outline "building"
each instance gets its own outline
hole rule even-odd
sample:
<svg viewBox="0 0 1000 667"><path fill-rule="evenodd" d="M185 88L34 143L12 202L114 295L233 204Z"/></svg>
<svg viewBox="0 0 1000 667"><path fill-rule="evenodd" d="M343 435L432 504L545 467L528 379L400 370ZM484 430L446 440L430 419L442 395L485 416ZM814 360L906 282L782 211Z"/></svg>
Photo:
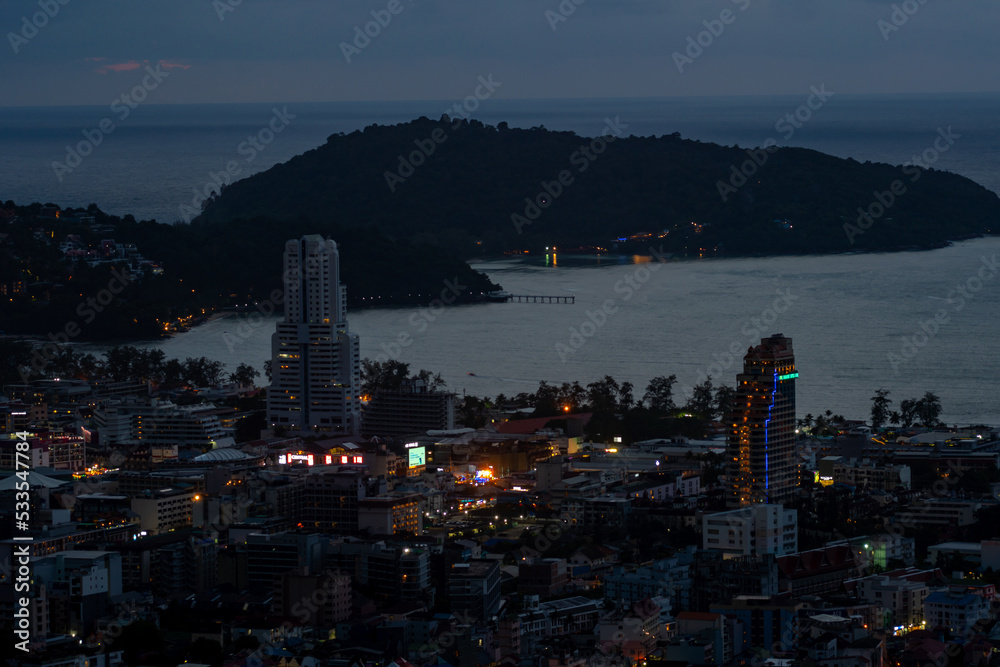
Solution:
<svg viewBox="0 0 1000 667"><path fill-rule="evenodd" d="M821 548L777 557L777 563L779 574L779 593L789 593L794 597L809 595L820 596L837 592L846 580L857 577L864 566L854 549L846 544Z"/></svg>
<svg viewBox="0 0 1000 667"><path fill-rule="evenodd" d="M728 417L727 456L727 476L730 488L729 507L742 507L762 503L784 503L792 500L797 488L798 474L794 450L796 421L795 398L795 380L797 376L791 339L777 334L761 341L760 345L749 348L745 356L743 373L738 375L733 402L734 409Z"/></svg>
<svg viewBox="0 0 1000 667"><path fill-rule="evenodd" d="M820 483L824 485L843 484L870 490L876 489L892 493L899 488L910 489L911 481L911 470L909 466L889 463L874 464L867 460L860 461L854 460L850 461L841 456L828 456L819 460L817 468Z"/></svg>
<svg viewBox="0 0 1000 667"><path fill-rule="evenodd" d="M909 507L897 513L896 518L903 525L909 527L938 529L950 526L965 526L974 524L976 520L976 512L983 507L983 503L979 501L954 500L945 498L931 498L912 503Z"/></svg>
<svg viewBox="0 0 1000 667"><path fill-rule="evenodd" d="M518 592L524 595L536 595L543 598L551 597L563 591L568 583L567 564L565 559L551 558L538 558L531 561L521 562L518 566Z"/></svg>
<svg viewBox="0 0 1000 667"><path fill-rule="evenodd" d="M631 569L624 566L615 566L610 574L604 577L604 596L606 600L614 602L620 608L634 604L645 598L668 598L674 610L687 609L692 583L690 570L694 555L692 548L671 558L659 560Z"/></svg>
<svg viewBox="0 0 1000 667"><path fill-rule="evenodd" d="M623 528L627 525L632 503L631 499L604 495L599 497L585 498L570 498L562 501L560 508L560 517L564 524L581 525L591 528L602 527L612 527ZM570 481L580 478L574 478Z"/></svg>
<svg viewBox="0 0 1000 667"><path fill-rule="evenodd" d="M618 651L633 664L641 664L656 646L661 633L659 628L660 608L649 598L634 604L630 609L614 612L600 621L594 631L602 651L606 652L610 649Z"/></svg>
<svg viewBox="0 0 1000 667"><path fill-rule="evenodd" d="M717 613L684 611L677 614L677 633L680 638L694 638L711 641L713 645L712 658L718 658L718 664L729 664L734 657L736 634L742 642L742 628L735 619L727 619L724 615ZM683 639L677 641L678 646L683 646Z"/></svg>
<svg viewBox="0 0 1000 667"><path fill-rule="evenodd" d="M304 527L324 532L340 534L356 534L359 530L359 514L361 500L386 494L387 488L386 480L382 478L371 478L361 471L355 470L345 471L318 471L305 475L303 480L294 482L302 485L303 491L301 515L288 517L302 523Z"/></svg>
<svg viewBox="0 0 1000 667"><path fill-rule="evenodd" d="M102 448L126 444L145 444L152 448L175 447L212 447L232 433L232 429L226 428L220 420L218 408L211 404L179 406L169 401L153 399L149 404L117 400L94 410L94 422Z"/></svg>
<svg viewBox="0 0 1000 667"><path fill-rule="evenodd" d="M901 564L907 566L913 565L916 559L914 538L907 538L894 533L858 536L843 540L828 542L825 546L830 547L835 546L848 545L856 551L860 562L869 566L877 566L883 570L897 566Z"/></svg>
<svg viewBox="0 0 1000 667"><path fill-rule="evenodd" d="M416 535L420 534L422 530L422 515L420 509L420 503L421 497L417 494L400 494L361 499L358 503L358 528L362 531L368 531L372 536L392 535L398 533L406 532Z"/></svg>
<svg viewBox="0 0 1000 667"><path fill-rule="evenodd" d="M33 574L37 583L44 585L49 609L49 625L52 632L62 634L86 634L95 629L96 622L104 613L111 597L122 595L122 563L120 555L113 552L80 550L59 552L32 562Z"/></svg>
<svg viewBox="0 0 1000 667"><path fill-rule="evenodd" d="M733 650L737 654L754 649L763 649L773 654L789 652L796 648L798 641L798 618L800 609L805 608L805 603L794 599L774 597L737 596L729 603L711 605L711 613L719 613L739 621L743 626L742 646L738 642Z"/></svg>
<svg viewBox="0 0 1000 667"><path fill-rule="evenodd" d="M122 561L122 583L126 590L150 591L163 598L189 595L193 592L202 592L217 585L217 546L214 539L209 539L190 531L175 531L164 535L151 536L112 545L108 548L120 554Z"/></svg>
<svg viewBox="0 0 1000 667"><path fill-rule="evenodd" d="M430 565L430 552L425 549L400 545L390 545L383 542L372 543L355 540L340 540L330 544L325 562L328 570L339 569L354 577L359 584L365 587L377 601L384 602L399 600L416 601L429 596L431 592Z"/></svg>
<svg viewBox="0 0 1000 667"><path fill-rule="evenodd" d="M351 612L351 579L349 575L335 571L313 574L290 571L281 575L275 580L273 604L274 613L280 616L298 619L302 624L323 627L331 627L350 618Z"/></svg>
<svg viewBox="0 0 1000 667"><path fill-rule="evenodd" d="M284 316L272 337L272 382L267 397L267 414L271 427L280 427L289 431L357 434L360 430L360 357L358 336L348 331L345 287L340 284L339 253L335 242L315 234L286 242L284 257Z"/></svg>
<svg viewBox="0 0 1000 667"><path fill-rule="evenodd" d="M783 555L797 552L798 548L797 511L793 509L786 509L780 504L758 504L735 510L704 515L702 520L703 534L703 549L718 549L728 554L747 556L763 554Z"/></svg>
<svg viewBox="0 0 1000 667"><path fill-rule="evenodd" d="M154 401L153 405L138 409L132 418L132 433L133 441L153 447L173 446L182 447L204 447L215 446L217 442L232 432L223 428L214 405L195 405L181 406L168 402Z"/></svg>
<svg viewBox="0 0 1000 667"><path fill-rule="evenodd" d="M448 594L452 613L465 615L476 620L488 620L496 614L500 603L500 569L497 561L481 560L473 560L466 563L453 564L447 575Z"/></svg>
<svg viewBox="0 0 1000 667"><path fill-rule="evenodd" d="M927 596L924 601L924 614L927 629L937 632L946 631L955 636L968 637L977 622L989 618L991 602L987 597L970 593L966 593L947 591L935 591Z"/></svg>
<svg viewBox="0 0 1000 667"><path fill-rule="evenodd" d="M853 588L859 598L867 602L881 605L885 611L889 625L898 632L921 628L924 622L924 602L930 593L929 582L941 578L941 572L937 570L919 570L913 567L865 577L845 583L849 589Z"/></svg>
<svg viewBox="0 0 1000 667"><path fill-rule="evenodd" d="M252 592L272 592L279 576L290 571L308 574L319 573L323 559L322 546L319 534L292 533L264 534L251 533L246 538L247 569L248 583Z"/></svg>
<svg viewBox="0 0 1000 667"><path fill-rule="evenodd" d="M50 466L58 470L70 470L76 472L82 471L86 466L85 445L83 437L64 436L47 437L42 443L48 446Z"/></svg>
<svg viewBox="0 0 1000 667"><path fill-rule="evenodd" d="M598 601L580 596L567 597L540 603L536 596L526 596L524 600L524 611L518 615L518 619L522 638L531 636L554 637L588 633L592 632L600 617L601 607Z"/></svg>
<svg viewBox="0 0 1000 667"><path fill-rule="evenodd" d="M455 393L436 391L430 388L423 379L410 379L405 381L399 391L384 391L372 396L364 412L362 434L366 437L380 436L387 437L396 437L433 430L453 430L455 426Z"/></svg>
<svg viewBox="0 0 1000 667"><path fill-rule="evenodd" d="M779 589L779 573L775 556L771 554L731 557L726 557L722 552L715 550L704 550L696 552L692 568L692 583L690 593L690 604L683 609L701 612L708 612L712 605L739 596L749 596L757 598L769 598L777 594Z"/></svg>
<svg viewBox="0 0 1000 667"><path fill-rule="evenodd" d="M140 517L140 528L150 534L157 534L192 526L192 503L201 501L201 497L188 489L173 487L166 487L161 489L142 491L131 499L131 510Z"/></svg>

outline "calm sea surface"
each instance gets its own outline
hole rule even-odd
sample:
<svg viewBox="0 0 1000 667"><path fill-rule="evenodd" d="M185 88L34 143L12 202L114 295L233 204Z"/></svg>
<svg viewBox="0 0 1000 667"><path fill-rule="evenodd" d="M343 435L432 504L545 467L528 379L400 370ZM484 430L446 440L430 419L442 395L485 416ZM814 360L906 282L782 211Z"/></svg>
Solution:
<svg viewBox="0 0 1000 667"><path fill-rule="evenodd" d="M362 357L389 356L442 374L451 390L483 396L533 391L541 380L590 382L607 374L643 389L653 376L675 374L682 393L709 374L732 385L740 362L733 360L763 336L780 331L793 339L800 377L797 381L798 414L835 411L853 418L866 418L874 389L888 387L895 402L931 391L939 393L947 422L1000 424L998 330L1000 323L1000 275L979 283L978 270L1000 256L1000 238L987 238L928 252L800 257L697 260L637 265L632 257L604 258L557 257L556 266L542 261L492 261L473 264L514 294L575 295L575 305L509 303L457 306L434 312L417 308L360 309L349 314L349 327L360 335ZM154 345L171 357L205 356L224 361L230 368L246 362L261 368L268 355L275 320L232 314ZM586 323L603 320L596 313L611 301L601 326ZM937 314L944 324L932 324Z"/></svg>
<svg viewBox="0 0 1000 667"><path fill-rule="evenodd" d="M490 396L534 390L540 380L589 382L606 374L635 383L639 395L651 376L677 374L682 393L709 374L732 384L742 352L761 337L778 331L793 338L800 377L797 383L799 414L832 410L855 418L866 418L873 390L888 387L895 402L935 390L941 397L947 421L1000 424L998 331L1000 327L1000 278L984 267L1000 252L1000 239L989 238L934 251L889 254L706 260L637 265L644 258L559 257L555 260L491 261L474 264L514 294L576 295L576 305L498 304L453 307L435 314L411 308L352 311L349 326L360 334L363 356L391 355L418 368L441 372L452 390ZM239 145L268 124L276 105L141 106L60 182L51 164L113 112L101 107L0 108L0 199L78 206L96 203L109 212L168 222L181 218L180 207L230 160L243 160L243 176L263 170L323 143L329 135L426 116L436 118L455 101L286 105L292 123L248 163ZM747 146L761 145L768 139L864 161L900 163L932 146L939 127L962 136L935 164L1000 191L1000 95L863 97L836 95L787 140L774 124L805 101L803 96L749 98L515 101L488 100L476 116L486 122L597 134L615 116L637 136L679 132L686 138ZM267 357L274 319L255 320L248 336L237 335L238 317L232 314L169 340L153 342L171 356L209 356L234 367L243 361L260 367ZM611 314L588 316L609 303ZM402 335L408 346L391 347ZM942 324L926 324L937 315Z"/></svg>

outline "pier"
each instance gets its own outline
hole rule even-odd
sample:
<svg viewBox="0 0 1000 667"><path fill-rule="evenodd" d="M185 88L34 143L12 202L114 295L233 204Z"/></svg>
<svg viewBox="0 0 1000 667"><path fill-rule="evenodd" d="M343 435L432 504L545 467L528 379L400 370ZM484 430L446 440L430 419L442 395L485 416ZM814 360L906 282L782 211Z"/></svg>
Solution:
<svg viewBox="0 0 1000 667"><path fill-rule="evenodd" d="M501 293L499 294L491 294L490 299L495 301L525 303L550 303L575 304L575 296L552 296L530 295L518 295Z"/></svg>

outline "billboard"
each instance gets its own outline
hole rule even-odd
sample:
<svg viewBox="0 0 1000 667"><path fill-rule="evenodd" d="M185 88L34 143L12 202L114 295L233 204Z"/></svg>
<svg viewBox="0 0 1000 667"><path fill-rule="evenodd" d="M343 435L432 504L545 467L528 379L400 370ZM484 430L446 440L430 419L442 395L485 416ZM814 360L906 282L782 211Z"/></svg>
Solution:
<svg viewBox="0 0 1000 667"><path fill-rule="evenodd" d="M408 449L408 467L413 468L426 465L425 447L415 447Z"/></svg>

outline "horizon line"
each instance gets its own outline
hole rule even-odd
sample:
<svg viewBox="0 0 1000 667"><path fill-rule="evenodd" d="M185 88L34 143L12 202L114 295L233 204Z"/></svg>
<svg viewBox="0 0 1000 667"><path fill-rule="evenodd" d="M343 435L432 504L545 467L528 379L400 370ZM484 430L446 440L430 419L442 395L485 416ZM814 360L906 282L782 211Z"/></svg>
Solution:
<svg viewBox="0 0 1000 667"><path fill-rule="evenodd" d="M496 102L554 102L558 101L665 100L671 101L686 100L707 100L752 99L790 97L801 97L800 91L793 93L764 93L723 95L621 96L535 97L497 97L492 100ZM144 107L217 106L237 106L283 104L322 105L335 104L410 104L453 103L455 99L449 98L431 99L422 99L321 100L306 100L290 101L286 100L223 102L214 101L145 103ZM931 97L988 96L1000 96L1000 89L991 91L903 92L882 93L860 92L837 93L838 97L847 98L908 98ZM85 108L94 107L105 108L104 104L34 104L29 103L0 105L0 110L38 108L54 109L65 108Z"/></svg>

